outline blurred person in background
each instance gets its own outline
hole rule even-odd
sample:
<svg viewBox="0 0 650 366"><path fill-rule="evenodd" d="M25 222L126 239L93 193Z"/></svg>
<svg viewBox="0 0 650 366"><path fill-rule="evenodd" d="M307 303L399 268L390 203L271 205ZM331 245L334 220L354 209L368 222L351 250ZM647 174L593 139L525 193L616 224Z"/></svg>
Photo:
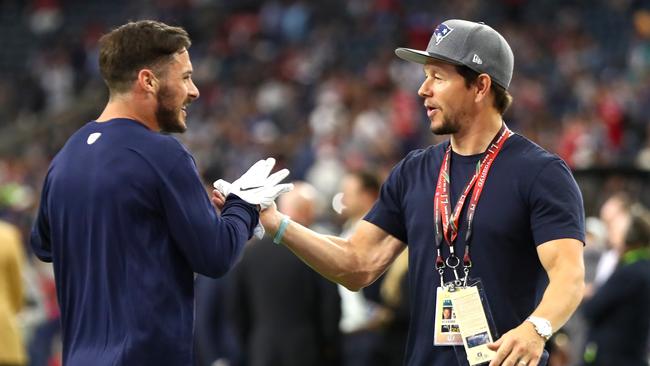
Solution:
<svg viewBox="0 0 650 366"><path fill-rule="evenodd" d="M629 195L625 192L621 191L613 194L605 200L600 210L600 218L605 226L607 235L606 246L607 247L600 257L597 264L593 280L586 289L586 297L591 296L596 289L606 281L618 265L619 259L624 246L625 234L630 222L631 216L630 211L632 204Z"/></svg>
<svg viewBox="0 0 650 366"><path fill-rule="evenodd" d="M572 314L582 298L584 272L582 254L584 238L584 214L581 194L569 169L561 159L507 128L501 117L512 101L507 91L512 77L514 58L509 45L499 33L487 25L461 20L447 20L436 27L426 50L396 49L399 57L422 64L425 78L418 92L424 101L433 133L451 135L450 141L412 152L395 167L382 187L379 199L348 239L318 234L300 225L272 207L261 212L262 223L276 242L280 242L324 276L353 290L365 287L381 275L408 245L411 316L405 359L407 365L450 365L459 362L452 346L433 346L437 292L446 291L442 286L452 279L456 264L462 277L463 269L470 270L472 278L481 278L497 329L489 349L496 352L490 365L537 366L543 356L544 343ZM465 202L458 197L469 197L470 190L472 198ZM457 207L451 218L453 204ZM468 226L474 229L468 236ZM466 253L458 258L455 253Z"/></svg>
<svg viewBox="0 0 650 366"><path fill-rule="evenodd" d="M230 273L220 278L212 278L202 275L197 275L195 282L195 348L195 366L236 366L241 364L241 351L231 319L228 313L228 303L227 298L230 280Z"/></svg>
<svg viewBox="0 0 650 366"><path fill-rule="evenodd" d="M246 246L241 262L237 264L231 276L232 282L230 300L234 325L240 337L245 364L249 366L269 366L340 365L340 335L338 327L341 313L340 299L335 284L323 278L289 252L274 243L268 237L258 241L254 241ZM293 217L296 221L307 227L315 222L315 206L318 192L310 185L304 182L295 182L293 191L281 196L278 201L278 206Z"/></svg>
<svg viewBox="0 0 650 366"><path fill-rule="evenodd" d="M380 321L381 327L381 337L377 345L374 349L371 365L380 366L399 366L404 364L404 353L406 346L410 317L410 307L408 289L408 248L401 253L390 267L385 275L381 285L381 303L384 310ZM445 318L451 318L451 311L445 308Z"/></svg>
<svg viewBox="0 0 650 366"><path fill-rule="evenodd" d="M379 305L366 297L363 290L353 292L341 285L337 285L341 299L341 309L342 313L340 328L342 334L343 360L342 364L346 366L364 366L369 364L371 356L376 346L378 339L377 321L383 312ZM346 220L343 226L342 238L348 238L354 231L357 225L372 207L378 196L381 183L375 175L368 171L354 171L346 174L341 183L342 194L341 198L342 208L341 214Z"/></svg>
<svg viewBox="0 0 650 366"><path fill-rule="evenodd" d="M284 189L266 180L276 161L272 159L258 162L240 178L222 207L221 216L217 213L201 181L192 155L178 140L166 134L186 131L187 106L200 96L192 80L192 66L188 52L191 42L186 30L159 22L145 20L125 24L104 35L99 42L99 66L110 93L109 100L100 116L75 132L52 161L43 186L39 211L31 234L31 246L38 259L53 263L61 317L63 341L63 364L68 365L191 365L193 360L194 272L217 277L230 270L258 222L258 207Z"/></svg>
<svg viewBox="0 0 650 366"><path fill-rule="evenodd" d="M583 365L604 366L618 365L635 366L647 366L650 354L648 352L650 329L650 213L642 206L633 206L629 222L624 233L623 246L617 267L608 279L582 307L583 313L587 320L589 327L584 354Z"/></svg>
<svg viewBox="0 0 650 366"><path fill-rule="evenodd" d="M23 308L24 304L22 269L24 258L24 248L20 233L14 225L0 219L0 366L18 366L25 365L27 361L26 353L23 341L23 336L20 331L18 321L18 315Z"/></svg>

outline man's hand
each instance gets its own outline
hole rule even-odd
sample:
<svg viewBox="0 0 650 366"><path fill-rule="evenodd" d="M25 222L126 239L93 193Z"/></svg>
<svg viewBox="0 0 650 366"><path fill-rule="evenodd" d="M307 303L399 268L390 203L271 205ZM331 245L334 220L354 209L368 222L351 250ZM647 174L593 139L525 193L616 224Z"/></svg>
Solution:
<svg viewBox="0 0 650 366"><path fill-rule="evenodd" d="M273 205L275 200L280 194L293 190L293 184L277 184L281 181L290 173L286 168L268 176L275 163L275 159L269 158L257 162L241 177L231 184L225 180L219 179L213 183L214 189L211 201L221 210L225 202L226 197L230 194L234 194L250 204L259 205L263 211ZM259 239L263 238L265 229L259 221L254 230L254 235Z"/></svg>
<svg viewBox="0 0 650 366"><path fill-rule="evenodd" d="M495 342L488 345L488 348L497 352L496 357L490 362L489 366L537 366L542 355L544 347L544 340L536 331L532 323L525 321L524 323L506 333L499 339Z"/></svg>
<svg viewBox="0 0 650 366"><path fill-rule="evenodd" d="M212 192L211 200L212 202L219 211L220 212L221 212L225 204L225 200L226 198L222 191L215 188Z"/></svg>
<svg viewBox="0 0 650 366"><path fill-rule="evenodd" d="M280 194L287 192L293 189L293 184L289 183L285 184L278 184L289 175L289 170L283 169L269 176L269 174L275 164L275 159L270 158L256 162L244 175L231 184L223 180L216 180L212 186L226 197L230 194L234 194L250 204L256 205L260 205L263 210L269 207Z"/></svg>

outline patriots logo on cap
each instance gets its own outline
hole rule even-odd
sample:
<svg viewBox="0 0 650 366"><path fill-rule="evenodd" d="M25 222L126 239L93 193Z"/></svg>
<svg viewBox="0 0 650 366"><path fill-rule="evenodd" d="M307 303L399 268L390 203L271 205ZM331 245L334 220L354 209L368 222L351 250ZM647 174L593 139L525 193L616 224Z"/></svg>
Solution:
<svg viewBox="0 0 650 366"><path fill-rule="evenodd" d="M437 45L448 35L453 31L453 28L448 27L448 26L443 23L443 24L438 25L434 31L434 35L436 40L436 45Z"/></svg>

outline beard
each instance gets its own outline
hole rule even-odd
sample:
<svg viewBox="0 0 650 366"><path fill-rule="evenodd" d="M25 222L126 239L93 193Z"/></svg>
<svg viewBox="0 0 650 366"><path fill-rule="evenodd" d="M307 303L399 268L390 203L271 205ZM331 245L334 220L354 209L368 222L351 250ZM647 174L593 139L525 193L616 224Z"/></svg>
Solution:
<svg viewBox="0 0 650 366"><path fill-rule="evenodd" d="M157 103L158 105L155 114L161 131L167 133L181 133L185 132L187 128L181 119L181 107L169 106L173 104L173 94L169 87L162 85L157 96Z"/></svg>
<svg viewBox="0 0 650 366"><path fill-rule="evenodd" d="M431 129L432 133L436 135L441 135L454 134L460 131L460 125L456 119L449 118L443 115L442 125L436 127L432 126Z"/></svg>

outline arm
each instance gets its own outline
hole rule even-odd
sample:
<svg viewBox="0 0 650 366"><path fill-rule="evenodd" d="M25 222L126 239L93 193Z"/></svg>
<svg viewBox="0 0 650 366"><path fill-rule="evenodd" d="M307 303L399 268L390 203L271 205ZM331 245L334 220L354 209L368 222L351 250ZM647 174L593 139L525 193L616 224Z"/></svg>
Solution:
<svg viewBox="0 0 650 366"><path fill-rule="evenodd" d="M542 244L537 247L538 256L549 277L549 283L538 306L531 315L537 316L549 320L554 331L559 329L571 316L581 301L584 285L583 244L575 239L560 239L550 241ZM505 334L498 340L489 346L492 350L497 350L497 355L490 365L492 366L504 364L513 365L520 361L524 361L528 365L537 365L543 351L545 340L536 332L532 323L524 321L521 325Z"/></svg>
<svg viewBox="0 0 650 366"><path fill-rule="evenodd" d="M553 329L556 330L563 326L576 309L582 299L584 282L583 243L574 239L561 239L548 242L541 245L537 249L540 260L549 277L549 284L544 293L542 300L532 315L541 317L550 321Z"/></svg>
<svg viewBox="0 0 650 366"><path fill-rule="evenodd" d="M352 290L356 291L370 284L380 276L405 247L404 243L387 233L377 226L366 221L361 221L357 226L355 231L349 239L323 235L315 232L297 223L291 221L285 231L281 242L286 246L308 265L323 276ZM283 216L273 206L261 212L260 218L269 235L275 236Z"/></svg>
<svg viewBox="0 0 650 366"><path fill-rule="evenodd" d="M234 195L225 200L221 216L217 214L201 181L193 161L189 154L184 154L179 158L174 167L167 175L163 176L160 190L164 216L171 236L193 271L212 277L218 277L224 274L233 266L240 254L246 241L252 236L253 229L258 221L257 209Z"/></svg>

